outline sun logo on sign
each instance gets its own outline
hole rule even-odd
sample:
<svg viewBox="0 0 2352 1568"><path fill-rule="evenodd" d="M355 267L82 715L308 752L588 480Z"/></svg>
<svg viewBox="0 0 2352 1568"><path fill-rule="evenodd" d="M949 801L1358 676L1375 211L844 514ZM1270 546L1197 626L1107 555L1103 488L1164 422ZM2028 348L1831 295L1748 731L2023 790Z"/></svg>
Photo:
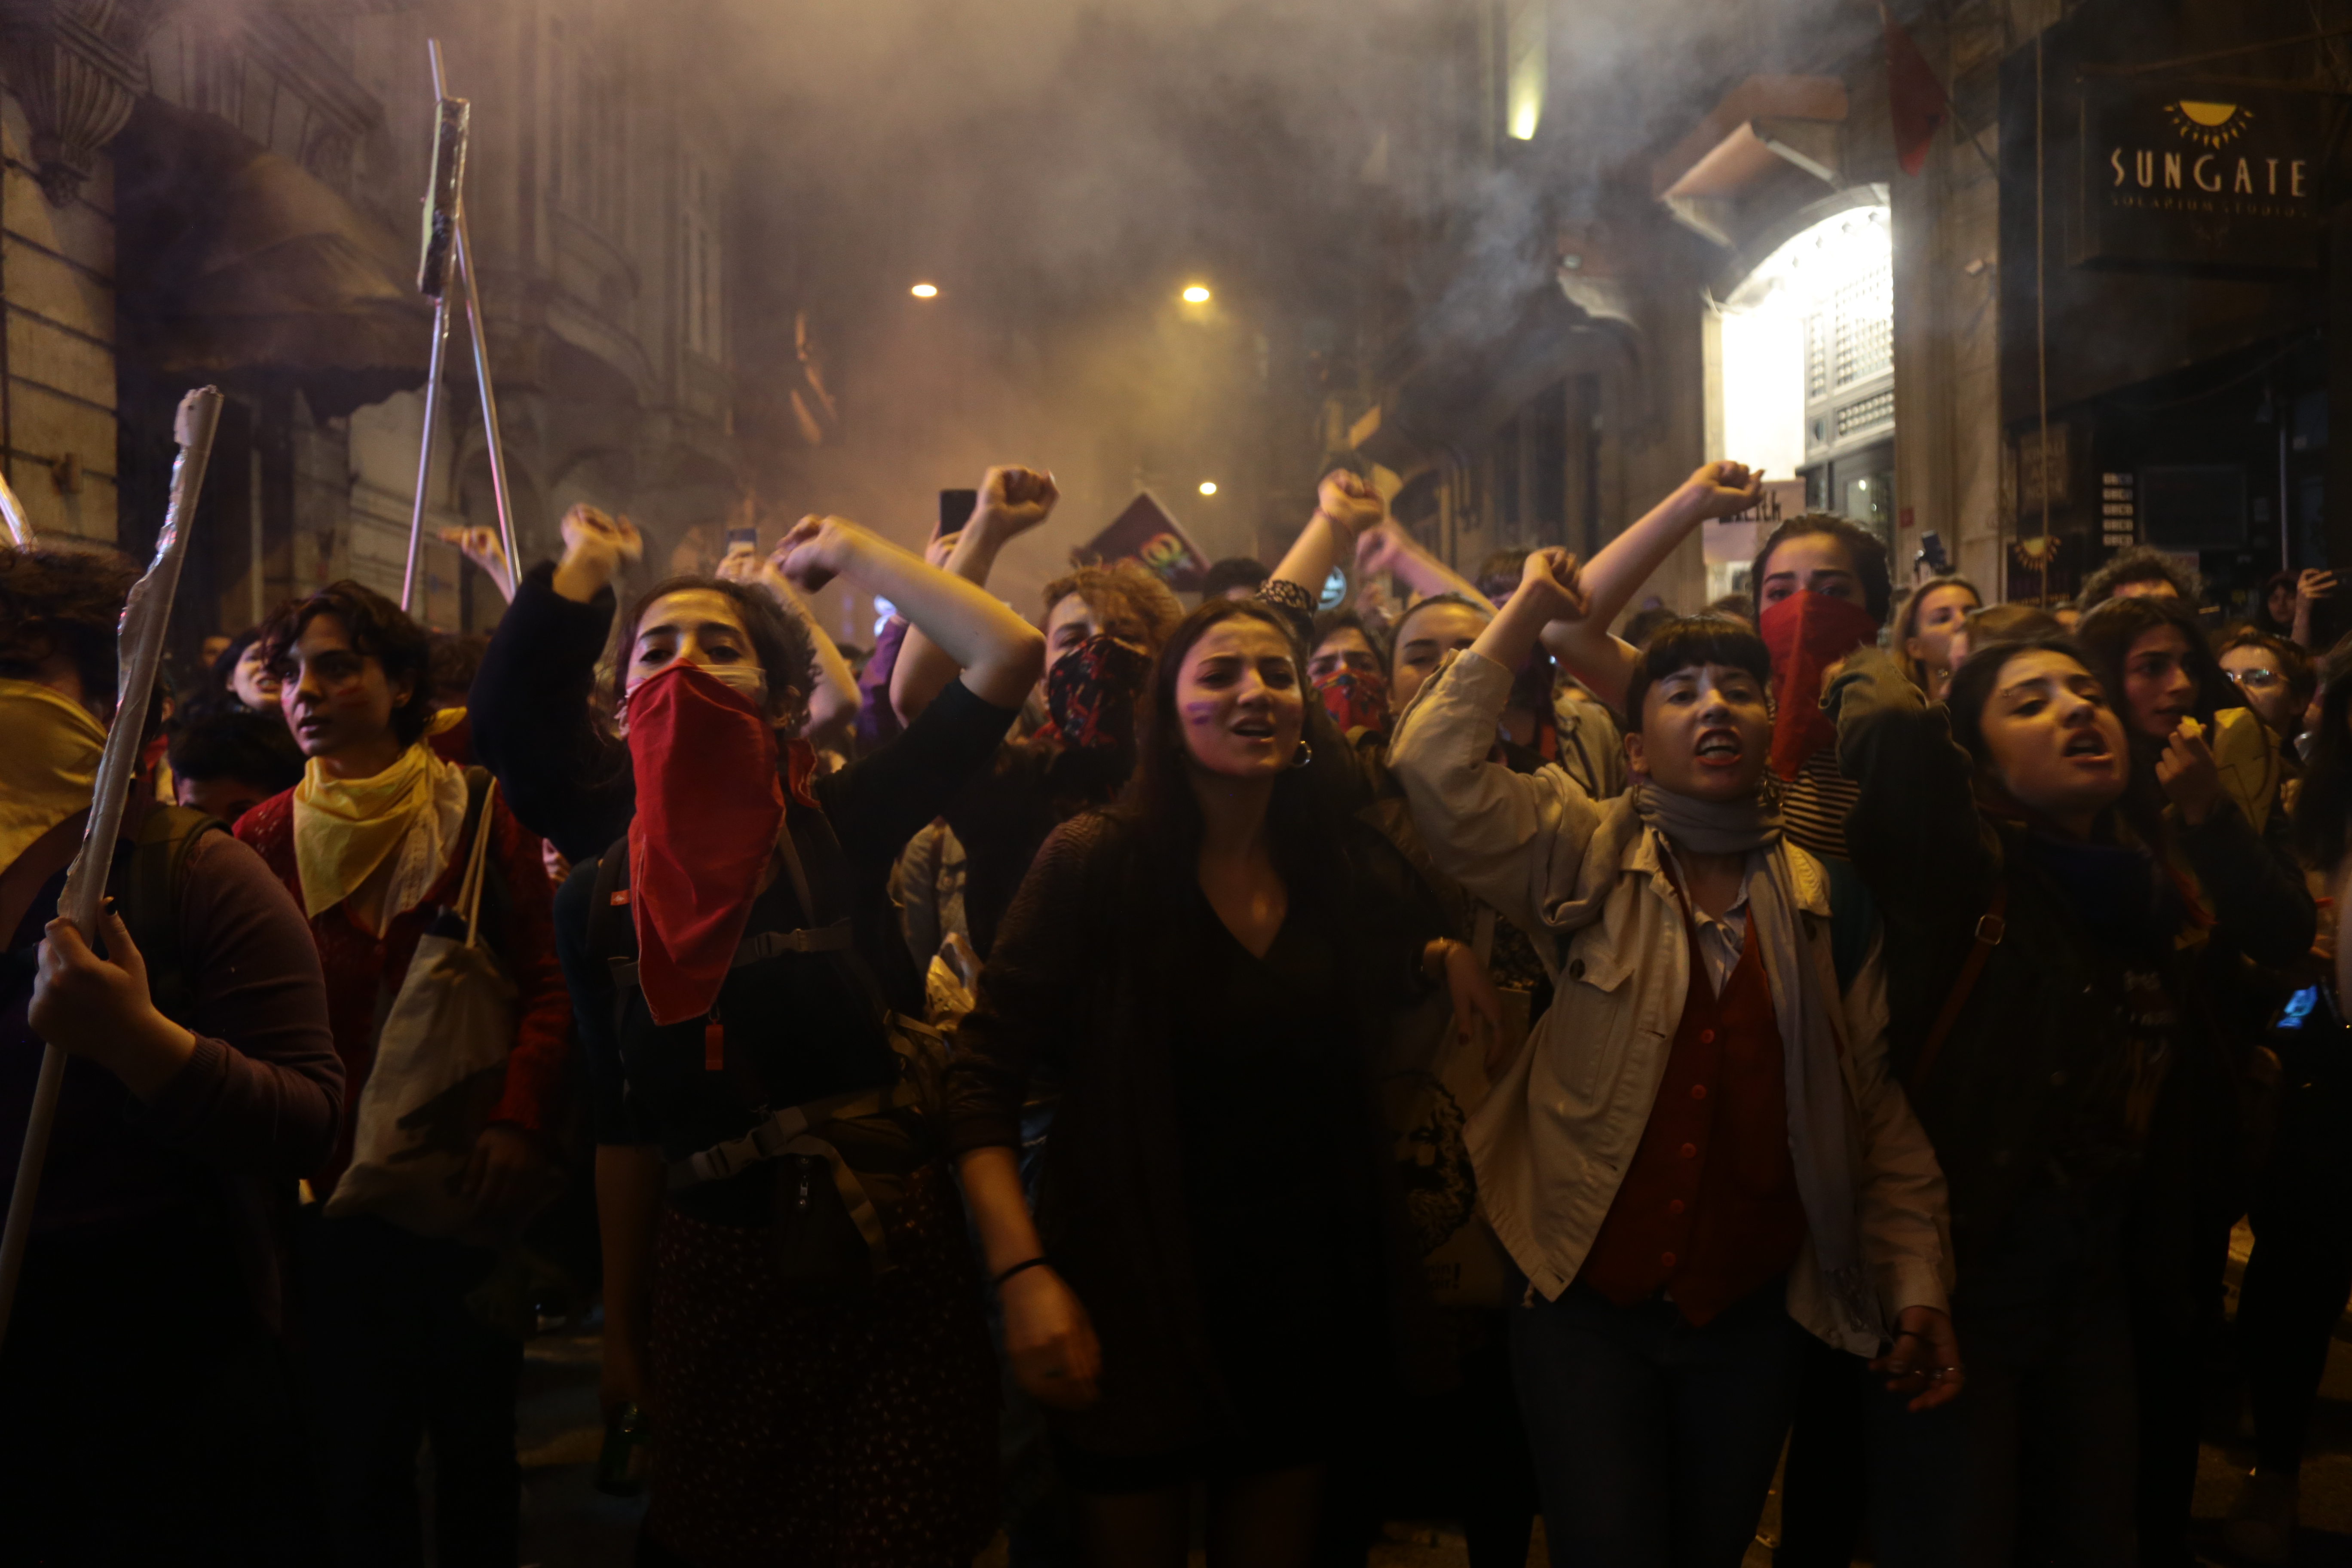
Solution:
<svg viewBox="0 0 2352 1568"><path fill-rule="evenodd" d="M2166 105L2165 114L2183 138L2216 150L2242 135L2254 116L2252 110L2241 105L2209 100L2183 100Z"/></svg>

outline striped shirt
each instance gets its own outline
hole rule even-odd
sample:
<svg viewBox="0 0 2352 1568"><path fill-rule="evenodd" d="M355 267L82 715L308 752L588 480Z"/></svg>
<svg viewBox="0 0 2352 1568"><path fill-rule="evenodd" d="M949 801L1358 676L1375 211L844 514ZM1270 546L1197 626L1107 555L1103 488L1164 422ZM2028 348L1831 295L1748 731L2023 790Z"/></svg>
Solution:
<svg viewBox="0 0 2352 1568"><path fill-rule="evenodd" d="M1860 785L1839 771L1834 748L1825 747L1808 757L1796 778L1780 784L1784 830L1790 839L1817 857L1839 860L1850 859L1844 840L1844 822L1860 797Z"/></svg>

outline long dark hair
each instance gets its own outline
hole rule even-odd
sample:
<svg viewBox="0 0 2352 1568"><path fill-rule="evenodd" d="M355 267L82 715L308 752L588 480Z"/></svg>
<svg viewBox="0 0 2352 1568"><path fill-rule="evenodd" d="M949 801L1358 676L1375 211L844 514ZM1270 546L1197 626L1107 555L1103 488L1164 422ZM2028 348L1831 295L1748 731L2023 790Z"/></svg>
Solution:
<svg viewBox="0 0 2352 1568"><path fill-rule="evenodd" d="M1306 656L1281 614L1254 600L1210 600L1191 612L1175 626L1157 656L1138 717L1139 757L1134 778L1114 811L1133 831L1140 862L1160 891L1148 903L1165 910L1171 889L1192 882L1204 824L1190 775L1178 698L1180 673L1189 651L1213 628L1232 620L1255 620L1279 632L1291 650L1305 716L1304 736L1312 753L1326 750L1316 739L1320 705L1314 701L1305 673ZM1267 817L1267 837L1295 909L1325 901L1318 895L1343 887L1344 846L1333 825L1340 814L1323 770L1311 765L1286 770L1276 780ZM1345 744L1335 737L1326 743L1333 751Z"/></svg>
<svg viewBox="0 0 2352 1568"><path fill-rule="evenodd" d="M2144 741L2152 748L2144 762L2150 770L2164 741L2140 736L2131 722L2125 678L2131 650L2142 637L2165 627L2181 632L2186 647L2181 662L2198 689L2192 713L2200 724L2210 726L2217 709L2244 705L2214 655L2207 632L2189 605L2168 597L2144 595L2106 599L2084 613L2074 635L2088 658L2089 667L2106 689L2133 742L2137 767Z"/></svg>
<svg viewBox="0 0 2352 1568"><path fill-rule="evenodd" d="M2347 827L2352 827L2352 637L2348 637L2329 651L2320 667L2324 693L2320 720L2313 731L2314 743L2294 815L2294 836L2299 848L2313 867L2332 876L2346 854Z"/></svg>
<svg viewBox="0 0 2352 1568"><path fill-rule="evenodd" d="M2244 705L2221 667L2192 606L2181 600L2158 595L2112 597L2085 611L2074 633L2084 652L2086 667L2099 679L2122 722L2131 757L2131 777L2120 809L2134 829L2154 847L2170 840L2165 816L2166 798L2155 776L2156 763L2164 751L2168 738L2142 735L2130 710L2125 675L2132 648L2144 635L2168 627L2181 632L2186 645L2181 662L2197 687L2190 716L2210 731L2217 708Z"/></svg>

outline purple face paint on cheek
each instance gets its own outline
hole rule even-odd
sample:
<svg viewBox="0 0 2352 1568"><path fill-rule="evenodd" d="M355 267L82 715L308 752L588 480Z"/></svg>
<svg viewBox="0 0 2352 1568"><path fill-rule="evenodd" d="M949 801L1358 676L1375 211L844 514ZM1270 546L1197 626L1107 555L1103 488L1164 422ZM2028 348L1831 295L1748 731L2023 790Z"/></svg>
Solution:
<svg viewBox="0 0 2352 1568"><path fill-rule="evenodd" d="M1182 715L1188 726L1205 724L1213 721L1219 710L1220 703L1214 700L1184 702L1181 707Z"/></svg>

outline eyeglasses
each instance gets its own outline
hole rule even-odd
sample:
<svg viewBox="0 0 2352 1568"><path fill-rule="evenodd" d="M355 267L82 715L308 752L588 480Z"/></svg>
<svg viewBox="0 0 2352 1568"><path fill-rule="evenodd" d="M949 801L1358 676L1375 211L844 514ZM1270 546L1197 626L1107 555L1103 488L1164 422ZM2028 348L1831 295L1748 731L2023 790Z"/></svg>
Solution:
<svg viewBox="0 0 2352 1568"><path fill-rule="evenodd" d="M2234 682L2242 687L2265 687L2278 683L2282 678L2274 671L2262 667L2240 671L2225 671Z"/></svg>

